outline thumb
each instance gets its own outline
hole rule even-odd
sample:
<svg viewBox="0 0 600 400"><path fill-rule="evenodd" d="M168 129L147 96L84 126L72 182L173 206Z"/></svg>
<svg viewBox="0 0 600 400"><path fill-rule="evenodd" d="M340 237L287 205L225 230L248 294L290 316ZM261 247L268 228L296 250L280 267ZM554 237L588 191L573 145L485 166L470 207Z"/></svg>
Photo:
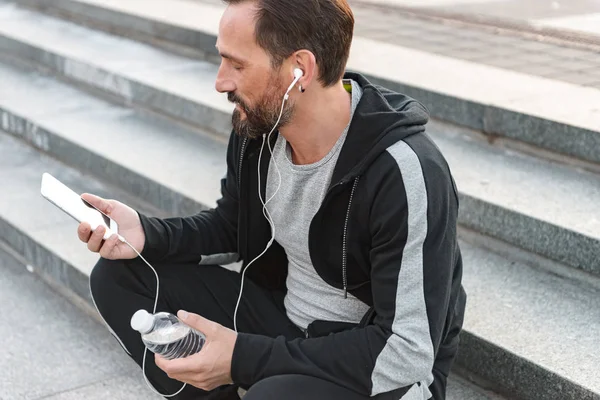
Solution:
<svg viewBox="0 0 600 400"><path fill-rule="evenodd" d="M82 199L98 209L105 214L109 215L112 210L112 205L110 201L89 193L85 193L81 195Z"/></svg>
<svg viewBox="0 0 600 400"><path fill-rule="evenodd" d="M199 315L182 310L178 310L177 317L186 324L195 329L201 332L208 338L210 334L215 328L218 324Z"/></svg>

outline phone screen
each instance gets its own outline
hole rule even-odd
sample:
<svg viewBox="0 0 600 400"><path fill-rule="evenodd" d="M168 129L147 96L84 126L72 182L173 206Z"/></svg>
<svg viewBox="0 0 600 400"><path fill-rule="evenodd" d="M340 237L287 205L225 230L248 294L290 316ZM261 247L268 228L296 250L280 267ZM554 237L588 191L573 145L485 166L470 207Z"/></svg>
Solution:
<svg viewBox="0 0 600 400"><path fill-rule="evenodd" d="M110 218L103 213L95 207L88 202L82 198L80 198L85 205L99 212L103 219L106 226L109 227L111 226L110 222Z"/></svg>

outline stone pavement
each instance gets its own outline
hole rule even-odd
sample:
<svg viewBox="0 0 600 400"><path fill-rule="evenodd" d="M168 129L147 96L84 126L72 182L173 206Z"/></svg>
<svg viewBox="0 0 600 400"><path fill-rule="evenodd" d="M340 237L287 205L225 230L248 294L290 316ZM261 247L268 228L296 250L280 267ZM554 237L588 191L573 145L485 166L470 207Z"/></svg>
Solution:
<svg viewBox="0 0 600 400"><path fill-rule="evenodd" d="M463 60L570 83L600 89L600 35L598 39L599 47L595 49L569 47L543 37L537 40L520 35L495 32L494 30L447 21L435 20L409 15L401 9L372 5L360 0L349 0L355 16L355 35L395 45ZM368 0L374 2L413 5L418 4L416 0L397 1ZM475 10L475 2L484 10L489 4L490 0L479 0L468 3ZM449 8L450 0L437 0L433 2ZM504 9L502 4L512 2L499 0L494 5L500 10ZM196 0L211 4L222 4L221 0ZM461 0L453 0L452 4L461 2ZM517 12L514 6L511 12ZM597 1L598 6L600 10L600 1ZM432 4L431 0L424 4Z"/></svg>
<svg viewBox="0 0 600 400"><path fill-rule="evenodd" d="M600 2L596 0L358 0L362 2L402 8L412 8L426 13L458 17L462 15L464 19L479 20L485 19L489 21L513 23L534 28L554 28L591 36L597 35L600 41Z"/></svg>
<svg viewBox="0 0 600 400"><path fill-rule="evenodd" d="M103 326L53 290L36 275L29 272L21 262L9 254L0 244L0 315L0 336L3 340L0 361L0 400L44 399L49 400L103 400L107 399L118 400L157 399L161 398L151 393L144 382L139 369L125 354L117 343Z"/></svg>
<svg viewBox="0 0 600 400"><path fill-rule="evenodd" d="M436 54L557 80L600 89L600 49L595 51L584 49L571 48L549 42L533 40L512 35L502 35L473 27L459 26L452 24L447 24L409 17L394 9L385 10L370 7L353 5L356 21L356 35Z"/></svg>

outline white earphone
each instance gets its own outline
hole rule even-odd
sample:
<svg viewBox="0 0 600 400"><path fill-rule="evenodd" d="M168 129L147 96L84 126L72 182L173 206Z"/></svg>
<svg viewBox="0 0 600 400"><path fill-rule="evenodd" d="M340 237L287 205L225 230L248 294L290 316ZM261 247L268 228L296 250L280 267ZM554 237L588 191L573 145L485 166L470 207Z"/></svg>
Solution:
<svg viewBox="0 0 600 400"><path fill-rule="evenodd" d="M299 80L303 75L303 71L299 68L295 68L293 73L294 75L294 79L288 88L284 96L284 100L287 100L289 97L289 93L294 86Z"/></svg>

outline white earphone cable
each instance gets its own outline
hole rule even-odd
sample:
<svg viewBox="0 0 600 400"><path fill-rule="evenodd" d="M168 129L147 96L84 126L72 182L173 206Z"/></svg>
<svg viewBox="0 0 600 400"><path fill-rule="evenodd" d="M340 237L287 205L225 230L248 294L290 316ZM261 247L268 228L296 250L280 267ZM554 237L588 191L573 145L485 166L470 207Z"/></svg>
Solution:
<svg viewBox="0 0 600 400"><path fill-rule="evenodd" d="M265 202L260 191L261 185L260 168L262 153L266 136L271 157L273 160L273 151L271 147L270 140L271 135L279 124L282 117L285 104L288 98L289 92L302 75L295 75L294 80L287 90L283 98L279 115L277 121L271 130L268 135L263 134L263 140L259 154L258 167L258 188L259 198L263 206L263 214L269 223L272 231L272 235L264 250L248 264L242 273L240 292L236 304L233 321L234 325L234 329L237 333L237 314L243 291L245 273L252 263L264 255L275 240L275 226L268 210L267 205L275 196L278 192L281 186L281 175L276 162L274 163L278 176L278 184L276 190ZM156 278L156 293L152 311L152 315L156 313L159 294L159 290L160 282L158 274L154 267L122 236L118 235L119 240L129 246L150 268L153 272ZM155 393L161 396L168 398L178 395L186 387L186 383L174 394L167 395L159 393L148 380L145 371L146 358L148 350L144 345L144 352L142 362L142 374L145 381L149 388Z"/></svg>
<svg viewBox="0 0 600 400"><path fill-rule="evenodd" d="M119 240L128 245L150 268L153 272L156 278L156 292L155 299L152 311L152 315L156 313L157 306L159 293L159 277L156 270L153 267L126 239L119 235ZM145 381L149 388L155 393L161 396L168 398L178 395L185 388L187 384L185 382L183 385L176 393L168 395L163 394L158 392L149 381L145 373L146 358L148 350L146 346L144 346L144 351L142 363L142 374Z"/></svg>
<svg viewBox="0 0 600 400"><path fill-rule="evenodd" d="M263 255L264 255L275 240L275 227L266 205L272 200L279 190L281 186L281 175L276 162L274 162L278 176L278 186L274 193L268 198L266 202L263 200L261 192L261 182L260 169L263 147L264 149L265 137L267 136L268 145L272 158L273 154L270 143L270 137L271 135L278 125L281 119L286 101L287 101L287 95L290 89L289 88L283 99L278 119L268 135L263 134L263 140L259 154L257 173L258 171L258 190L259 198L263 206L263 214L269 223L272 231L271 238L262 252L250 262L248 264L242 273L240 290L238 298L235 306L233 322L234 324L234 329L237 333L237 315L243 291L245 273L252 264Z"/></svg>

